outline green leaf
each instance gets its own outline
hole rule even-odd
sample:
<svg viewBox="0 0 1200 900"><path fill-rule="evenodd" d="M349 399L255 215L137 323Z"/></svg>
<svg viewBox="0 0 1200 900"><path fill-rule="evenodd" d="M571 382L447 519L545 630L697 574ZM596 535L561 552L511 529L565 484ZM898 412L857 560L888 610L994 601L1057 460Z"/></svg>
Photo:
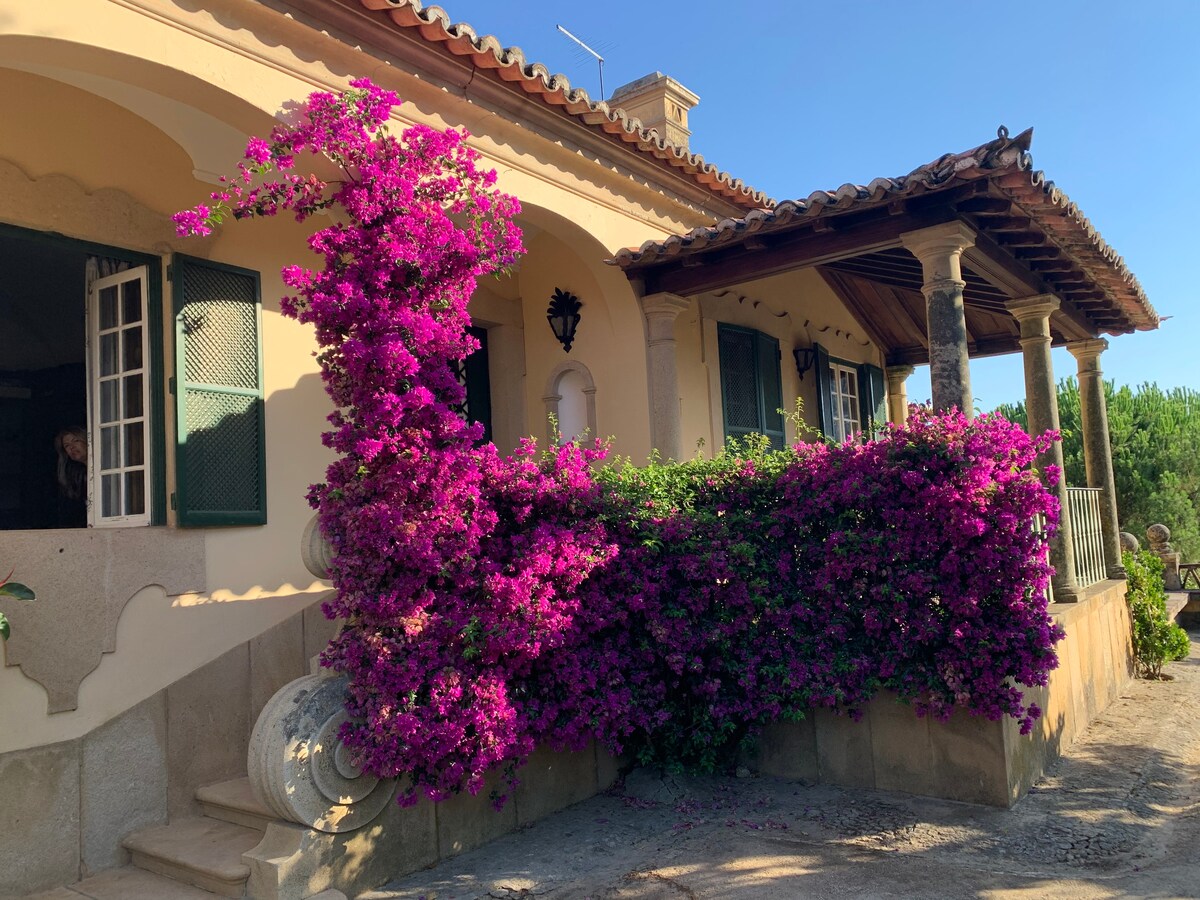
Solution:
<svg viewBox="0 0 1200 900"><path fill-rule="evenodd" d="M19 600L30 602L35 600L35 594L30 588L23 584L14 582L8 582L0 586L0 597L8 597Z"/></svg>
<svg viewBox="0 0 1200 900"><path fill-rule="evenodd" d="M2 612L0 615L0 639L7 640L10 634L10 627L7 619Z"/></svg>

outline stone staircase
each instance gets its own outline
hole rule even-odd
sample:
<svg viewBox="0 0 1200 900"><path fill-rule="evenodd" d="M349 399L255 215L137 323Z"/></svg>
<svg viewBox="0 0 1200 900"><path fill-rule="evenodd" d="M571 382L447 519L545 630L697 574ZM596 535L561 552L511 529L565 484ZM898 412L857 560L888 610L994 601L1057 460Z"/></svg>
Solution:
<svg viewBox="0 0 1200 900"><path fill-rule="evenodd" d="M204 814L174 820L168 824L146 828L130 834L123 842L132 859L132 867L104 873L47 896L47 900L64 900L81 895L85 897L157 900L211 900L215 896L243 898L251 869L242 860L242 855L260 843L268 823L276 817L254 797L248 778L239 778L199 788L195 796Z"/></svg>

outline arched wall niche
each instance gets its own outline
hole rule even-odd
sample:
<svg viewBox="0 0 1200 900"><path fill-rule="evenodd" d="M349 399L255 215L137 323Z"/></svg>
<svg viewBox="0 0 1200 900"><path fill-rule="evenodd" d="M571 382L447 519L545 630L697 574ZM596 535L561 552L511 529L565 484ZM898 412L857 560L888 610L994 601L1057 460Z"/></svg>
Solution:
<svg viewBox="0 0 1200 900"><path fill-rule="evenodd" d="M546 435L547 445L578 439L595 439L598 435L596 404L596 384L588 367L577 360L566 360L556 366L548 378L542 400L547 424ZM557 435L555 427L553 423L557 423Z"/></svg>

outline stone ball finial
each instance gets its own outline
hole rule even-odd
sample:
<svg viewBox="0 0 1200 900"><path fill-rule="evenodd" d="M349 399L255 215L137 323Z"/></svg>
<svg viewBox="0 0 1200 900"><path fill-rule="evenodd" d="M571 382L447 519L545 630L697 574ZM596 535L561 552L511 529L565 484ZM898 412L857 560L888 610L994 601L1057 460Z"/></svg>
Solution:
<svg viewBox="0 0 1200 900"><path fill-rule="evenodd" d="M1170 531L1164 524L1152 524L1146 531L1146 535L1152 549L1169 549Z"/></svg>
<svg viewBox="0 0 1200 900"><path fill-rule="evenodd" d="M328 579L333 557L333 552L329 543L320 530L318 516L314 515L307 524L301 538L301 558L306 568L314 577L324 580Z"/></svg>
<svg viewBox="0 0 1200 900"><path fill-rule="evenodd" d="M1121 531L1119 537L1120 549L1124 552L1138 553L1140 545L1136 536L1129 532Z"/></svg>

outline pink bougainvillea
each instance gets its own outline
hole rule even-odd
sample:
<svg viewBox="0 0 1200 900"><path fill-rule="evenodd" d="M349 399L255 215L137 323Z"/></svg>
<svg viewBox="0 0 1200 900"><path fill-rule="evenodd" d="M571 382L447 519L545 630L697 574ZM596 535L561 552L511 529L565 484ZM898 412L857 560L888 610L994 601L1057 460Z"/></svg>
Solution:
<svg viewBox="0 0 1200 900"><path fill-rule="evenodd" d="M1027 730L1040 711L1024 703L1019 685L1045 684L1060 633L1046 615L1045 537L1030 526L1037 513L1055 523L1055 502L1030 469L1038 444L1001 418L919 415L867 444L812 445L640 468L597 468L603 449L568 446L541 453L530 442L505 458L457 413L464 396L453 366L474 349L466 306L478 276L505 268L521 253L516 200L500 192L460 133L413 126L394 136L384 127L398 98L365 80L345 92L311 94L294 121L250 142L238 173L204 204L174 217L181 234L205 234L224 219L290 212L300 219L336 207L332 222L308 240L322 265L286 267L284 312L315 327L324 382L335 407L325 441L339 456L309 495L333 548L335 597L325 611L346 623L322 661L348 676L346 741L372 773L411 776L401 802L482 789L489 770L519 764L539 742L576 747L592 738L648 761L712 768L766 722L817 706L856 709L881 687L892 688L922 711L944 717L956 704L990 717L1014 716ZM305 154L327 158L343 171L337 182L295 171Z"/></svg>

